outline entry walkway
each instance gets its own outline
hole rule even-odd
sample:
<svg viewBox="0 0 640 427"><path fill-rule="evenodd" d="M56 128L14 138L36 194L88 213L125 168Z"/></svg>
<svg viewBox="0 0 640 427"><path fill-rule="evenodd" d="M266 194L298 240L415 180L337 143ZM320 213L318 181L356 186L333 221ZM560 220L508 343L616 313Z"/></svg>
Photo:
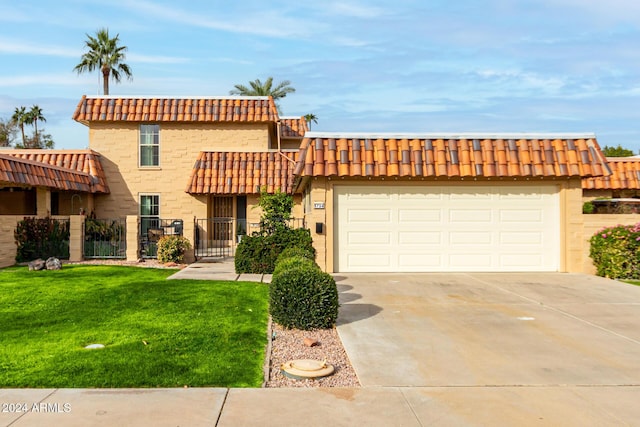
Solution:
<svg viewBox="0 0 640 427"><path fill-rule="evenodd" d="M183 279L206 280L217 280L240 281L260 282L267 283L271 282L271 274L239 274L235 273L234 258L228 257L226 258L205 258L195 263L191 264L169 277L168 279Z"/></svg>

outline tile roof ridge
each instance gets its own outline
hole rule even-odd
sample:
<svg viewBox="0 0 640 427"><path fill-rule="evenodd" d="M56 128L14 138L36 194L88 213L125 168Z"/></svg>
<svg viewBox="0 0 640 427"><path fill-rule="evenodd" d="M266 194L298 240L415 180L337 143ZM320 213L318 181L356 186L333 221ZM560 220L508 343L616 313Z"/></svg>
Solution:
<svg viewBox="0 0 640 427"><path fill-rule="evenodd" d="M11 155L12 153L19 154L90 154L101 155L96 151L90 148L76 149L42 149L30 148L28 149L11 149L4 151L0 151L0 153L5 154Z"/></svg>
<svg viewBox="0 0 640 427"><path fill-rule="evenodd" d="M13 155L8 154L0 153L0 158L4 158L6 160L10 160L18 162L46 168L68 172L89 177L94 177L91 174L86 172L75 169L66 168L61 166L53 165L48 163L36 161L36 160L27 159Z"/></svg>
<svg viewBox="0 0 640 427"><path fill-rule="evenodd" d="M551 132L539 133L530 132L510 133L472 132L430 132L426 133L378 132L333 132L309 131L305 134L305 138L322 138L373 139L596 139L596 134L592 132L561 132L555 133Z"/></svg>
<svg viewBox="0 0 640 427"><path fill-rule="evenodd" d="M607 156L605 157L607 161L618 162L640 162L640 156L636 156L618 157Z"/></svg>
<svg viewBox="0 0 640 427"><path fill-rule="evenodd" d="M161 99L166 99L187 100L191 99L204 100L208 99L225 100L268 100L271 96L254 96L232 95L214 95L210 96L202 95L196 95L192 96L188 95L180 95L176 96L164 95L83 95L83 99Z"/></svg>

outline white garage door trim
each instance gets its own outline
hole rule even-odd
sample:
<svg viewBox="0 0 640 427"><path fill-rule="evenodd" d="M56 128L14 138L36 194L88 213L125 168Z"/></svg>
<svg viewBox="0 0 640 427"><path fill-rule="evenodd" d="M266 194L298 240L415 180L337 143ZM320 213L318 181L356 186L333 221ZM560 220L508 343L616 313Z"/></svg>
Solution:
<svg viewBox="0 0 640 427"><path fill-rule="evenodd" d="M335 270L343 272L427 272L452 271L558 271L560 255L560 213L558 188L554 185L526 186L473 186L378 186L334 186L334 256Z"/></svg>

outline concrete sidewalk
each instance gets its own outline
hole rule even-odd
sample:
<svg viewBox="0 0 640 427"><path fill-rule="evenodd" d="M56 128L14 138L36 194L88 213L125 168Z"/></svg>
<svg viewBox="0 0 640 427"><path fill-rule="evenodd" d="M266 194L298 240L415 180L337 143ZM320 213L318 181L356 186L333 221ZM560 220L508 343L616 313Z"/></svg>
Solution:
<svg viewBox="0 0 640 427"><path fill-rule="evenodd" d="M234 258L205 258L180 270L168 278L169 280L178 279L209 280L247 281L254 282L271 283L271 274L239 274L235 273Z"/></svg>
<svg viewBox="0 0 640 427"><path fill-rule="evenodd" d="M45 426L50 425L70 427L112 426L127 427L165 426L169 427L230 426L351 426L355 425L378 426L534 426L578 426L637 425L640 415L637 403L640 399L640 388L631 386L603 388L577 387L511 387L387 387L339 388L241 389L209 388L167 389L52 389L28 390L0 389L0 425L16 427Z"/></svg>

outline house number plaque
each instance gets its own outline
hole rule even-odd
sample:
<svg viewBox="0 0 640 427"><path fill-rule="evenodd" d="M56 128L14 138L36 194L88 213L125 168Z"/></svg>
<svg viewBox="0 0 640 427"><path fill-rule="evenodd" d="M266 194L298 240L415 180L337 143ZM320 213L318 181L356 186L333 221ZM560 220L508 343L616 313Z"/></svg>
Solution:
<svg viewBox="0 0 640 427"><path fill-rule="evenodd" d="M325 207L325 206L324 202L314 202L314 209L324 209Z"/></svg>

